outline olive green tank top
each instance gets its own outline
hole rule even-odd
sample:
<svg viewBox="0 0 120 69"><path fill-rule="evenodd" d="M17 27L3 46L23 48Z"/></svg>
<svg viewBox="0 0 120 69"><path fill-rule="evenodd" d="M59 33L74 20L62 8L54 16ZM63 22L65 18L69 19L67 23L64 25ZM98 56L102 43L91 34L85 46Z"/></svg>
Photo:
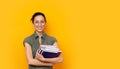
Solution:
<svg viewBox="0 0 120 69"><path fill-rule="evenodd" d="M23 44L27 43L30 44L32 51L33 58L35 58L36 52L40 45L39 38L39 37L35 31L33 34L29 36L24 39ZM56 39L55 38L50 36L43 32L42 31L41 42L42 44L49 45L53 45L56 41ZM29 65L29 69L52 69L52 66L37 66Z"/></svg>

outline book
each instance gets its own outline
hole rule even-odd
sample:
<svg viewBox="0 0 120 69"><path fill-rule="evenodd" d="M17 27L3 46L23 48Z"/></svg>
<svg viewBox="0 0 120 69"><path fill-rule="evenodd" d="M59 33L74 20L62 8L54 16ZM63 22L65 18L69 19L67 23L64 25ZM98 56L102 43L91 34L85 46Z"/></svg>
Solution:
<svg viewBox="0 0 120 69"><path fill-rule="evenodd" d="M44 58L51 58L58 57L61 53L61 51L59 50L60 49L55 46L51 45L41 45L39 50L38 53L42 55L43 55Z"/></svg>

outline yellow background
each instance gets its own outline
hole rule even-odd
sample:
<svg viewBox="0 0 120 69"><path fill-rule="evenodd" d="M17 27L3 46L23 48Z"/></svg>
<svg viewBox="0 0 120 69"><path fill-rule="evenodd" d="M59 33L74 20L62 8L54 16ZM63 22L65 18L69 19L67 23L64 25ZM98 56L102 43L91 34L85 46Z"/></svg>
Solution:
<svg viewBox="0 0 120 69"><path fill-rule="evenodd" d="M64 61L63 63L56 64L53 69L120 69L120 4L119 0L0 0L0 69L27 69L27 64L23 43L23 39L27 36L33 33L34 29L30 21L30 19L34 12L39 11L44 12L47 18L47 25L45 29L46 33L55 37L56 37L59 43L59 47L60 47L63 53Z"/></svg>

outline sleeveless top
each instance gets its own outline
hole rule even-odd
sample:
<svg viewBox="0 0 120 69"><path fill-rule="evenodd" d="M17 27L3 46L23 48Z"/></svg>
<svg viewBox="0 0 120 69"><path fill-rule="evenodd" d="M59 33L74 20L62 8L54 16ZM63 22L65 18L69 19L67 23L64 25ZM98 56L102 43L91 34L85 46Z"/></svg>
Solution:
<svg viewBox="0 0 120 69"><path fill-rule="evenodd" d="M35 31L33 34L29 36L24 39L23 44L27 43L31 46L33 58L35 58L36 52L40 45L39 38L39 37ZM41 42L42 44L49 45L53 45L56 41L56 39L54 37L50 36L43 32L42 31ZM29 69L52 69L52 66L39 66L29 65ZM25 45L24 44L24 46L25 46Z"/></svg>

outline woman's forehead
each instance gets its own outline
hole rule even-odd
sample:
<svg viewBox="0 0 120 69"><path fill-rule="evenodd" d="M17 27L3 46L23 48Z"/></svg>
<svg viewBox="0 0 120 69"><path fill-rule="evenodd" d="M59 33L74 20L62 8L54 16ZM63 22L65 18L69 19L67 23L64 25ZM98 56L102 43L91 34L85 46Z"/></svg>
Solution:
<svg viewBox="0 0 120 69"><path fill-rule="evenodd" d="M35 17L34 20L44 20L44 17L41 15L39 15Z"/></svg>

